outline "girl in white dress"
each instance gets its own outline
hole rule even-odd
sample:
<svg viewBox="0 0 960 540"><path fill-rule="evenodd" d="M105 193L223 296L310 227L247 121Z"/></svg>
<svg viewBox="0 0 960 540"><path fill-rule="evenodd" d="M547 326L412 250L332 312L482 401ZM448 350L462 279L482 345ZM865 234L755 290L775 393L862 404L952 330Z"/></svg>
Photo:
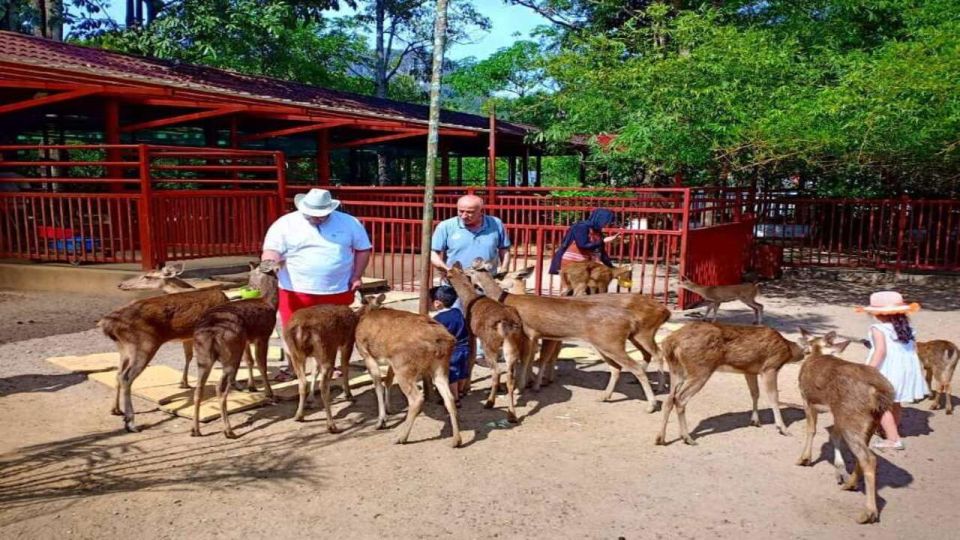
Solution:
<svg viewBox="0 0 960 540"><path fill-rule="evenodd" d="M892 385L895 391L895 403L891 409L884 413L880 420L885 440L879 440L872 445L876 448L887 448L899 450L904 448L898 430L901 414L901 404L915 402L923 399L929 391L917 353L915 336L907 315L920 309L918 304L906 304L900 294L892 291L883 291L870 295L870 305L860 309L874 316L878 322L870 326L868 337L871 345L866 363L878 369Z"/></svg>

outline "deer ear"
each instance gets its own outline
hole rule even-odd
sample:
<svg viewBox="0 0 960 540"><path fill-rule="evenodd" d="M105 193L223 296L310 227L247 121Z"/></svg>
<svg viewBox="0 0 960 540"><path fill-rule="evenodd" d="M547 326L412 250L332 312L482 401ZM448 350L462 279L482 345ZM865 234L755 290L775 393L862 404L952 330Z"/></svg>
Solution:
<svg viewBox="0 0 960 540"><path fill-rule="evenodd" d="M472 268L476 270L483 270L485 267L485 263L484 259L478 257L473 260L472 264Z"/></svg>
<svg viewBox="0 0 960 540"><path fill-rule="evenodd" d="M831 348L833 349L835 353L839 354L843 352L850 343L850 340L845 340L841 341L836 341L831 344Z"/></svg>
<svg viewBox="0 0 960 540"><path fill-rule="evenodd" d="M837 337L837 333L835 331L831 331L824 335L824 340L829 344L833 344L835 341Z"/></svg>
<svg viewBox="0 0 960 540"><path fill-rule="evenodd" d="M504 271L505 272L500 272L493 274L494 279L501 280L505 278L506 277L508 273Z"/></svg>
<svg viewBox="0 0 960 540"><path fill-rule="evenodd" d="M260 261L250 261L248 264L250 272L258 268L260 264Z"/></svg>
<svg viewBox="0 0 960 540"><path fill-rule="evenodd" d="M385 300L386 297L384 293L381 293L376 297L375 301L375 305L379 306L382 305Z"/></svg>
<svg viewBox="0 0 960 540"><path fill-rule="evenodd" d="M529 266L525 268L514 272L513 271L513 276L517 279L525 279L534 273L535 267L533 266Z"/></svg>
<svg viewBox="0 0 960 540"><path fill-rule="evenodd" d="M452 266L452 268L462 271L463 269L463 267L459 261L456 261Z"/></svg>

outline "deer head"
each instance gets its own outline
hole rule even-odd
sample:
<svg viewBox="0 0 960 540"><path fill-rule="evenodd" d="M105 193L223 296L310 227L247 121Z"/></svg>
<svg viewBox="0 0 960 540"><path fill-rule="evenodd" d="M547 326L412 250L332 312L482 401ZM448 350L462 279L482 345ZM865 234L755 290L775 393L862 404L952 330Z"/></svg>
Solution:
<svg viewBox="0 0 960 540"><path fill-rule="evenodd" d="M179 277L183 273L184 267L183 263L177 263L173 264L169 264L158 270L154 270L123 281L118 284L118 288L125 291L136 290L152 290L163 289L168 292L174 292L185 290L194 289L194 286Z"/></svg>
<svg viewBox="0 0 960 540"><path fill-rule="evenodd" d="M272 305L277 305L279 296L278 289L278 280L277 275L280 265L277 261L265 260L258 263L250 263L251 268L248 280L248 287L258 290L262 299Z"/></svg>
<svg viewBox="0 0 960 540"><path fill-rule="evenodd" d="M807 357L816 354L820 354L824 353L838 355L842 353L850 343L850 340L841 340L835 331L831 331L822 336L817 336L803 328L800 328L801 336L796 343L802 350L802 356Z"/></svg>

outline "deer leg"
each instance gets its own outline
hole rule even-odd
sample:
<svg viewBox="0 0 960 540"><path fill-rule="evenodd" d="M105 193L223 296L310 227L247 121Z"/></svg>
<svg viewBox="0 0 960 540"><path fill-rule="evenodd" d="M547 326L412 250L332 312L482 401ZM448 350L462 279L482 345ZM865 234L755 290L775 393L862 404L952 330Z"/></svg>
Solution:
<svg viewBox="0 0 960 540"><path fill-rule="evenodd" d="M310 407L316 407L316 400L315 396L317 392L319 379L320 379L321 365L324 360L317 354L313 355L314 365L312 375L312 379L309 385L308 403ZM323 355L323 350L314 352L317 352Z"/></svg>
<svg viewBox="0 0 960 540"><path fill-rule="evenodd" d="M193 344L193 340L184 340L182 344L185 360L181 381L179 387L182 389L189 389L190 387L188 383L188 375L189 367L194 355Z"/></svg>
<svg viewBox="0 0 960 540"><path fill-rule="evenodd" d="M439 367L435 370L433 378L434 384L443 401L451 421L452 437L451 445L455 448L460 446L462 442L459 426L457 410L456 409L455 398L450 390L449 376L443 367Z"/></svg>
<svg viewBox="0 0 960 540"><path fill-rule="evenodd" d="M858 517L857 522L863 524L877 522L879 515L876 499L876 456L867 446L869 437L845 437L848 446L857 460L857 469L861 470L863 475L867 500L865 511ZM849 481L855 481L856 468Z"/></svg>
<svg viewBox="0 0 960 540"><path fill-rule="evenodd" d="M386 410L384 400L384 390L379 367L376 359L368 355L363 355L364 363L373 382L374 387L378 403L378 420L376 425L376 429L383 429L386 425Z"/></svg>
<svg viewBox="0 0 960 540"><path fill-rule="evenodd" d="M123 412L120 407L120 397L124 373L128 371L131 362L136 353L136 346L131 343L121 343L118 347L118 351L120 355L120 361L118 367L116 378L116 390L114 394L115 398L111 414L117 416L122 416Z"/></svg>
<svg viewBox="0 0 960 540"><path fill-rule="evenodd" d="M237 438L230 425L228 417L227 404L230 388L235 377L240 358L238 353L236 358L224 364L221 379L217 386L217 396L219 401L221 418L222 419L224 436L229 439L233 439Z"/></svg>
<svg viewBox="0 0 960 540"><path fill-rule="evenodd" d="M677 409L678 422L681 436L686 444L693 445L697 444L690 434L687 426L685 414L686 405L693 396L700 391L709 378L711 374L707 374L689 378L676 395L675 405Z"/></svg>
<svg viewBox="0 0 960 540"><path fill-rule="evenodd" d="M802 466L807 466L811 465L813 440L816 432L817 420L818 412L810 404L805 402L805 414L806 426L804 447L801 455L796 464Z"/></svg>
<svg viewBox="0 0 960 540"><path fill-rule="evenodd" d="M486 357L490 362L492 371L491 380L491 388L487 399L483 407L489 409L494 407L497 393L500 382L500 371L498 359L502 344L492 344L482 343Z"/></svg>
<svg viewBox="0 0 960 540"><path fill-rule="evenodd" d="M709 322L715 322L717 318L720 305L720 302L712 302L707 311L708 314L712 308L713 315Z"/></svg>
<svg viewBox="0 0 960 540"><path fill-rule="evenodd" d="M251 352L251 347L255 347L254 342L249 342L243 347L242 357L248 372L248 379L246 387L246 391L250 392L254 392L258 391L254 375L254 358L259 357L259 345L256 345L256 352ZM242 390L237 383L233 380L233 388L239 391ZM239 364L236 370L239 371Z"/></svg>
<svg viewBox="0 0 960 540"><path fill-rule="evenodd" d="M599 401L604 402L609 401L610 398L615 389L617 383L621 374L622 367L601 354L601 356L608 365L610 372L610 377L607 386L601 395Z"/></svg>
<svg viewBox="0 0 960 540"><path fill-rule="evenodd" d="M145 348L138 348L131 358L130 364L124 372L122 376L121 392L124 402L124 421L125 429L130 432L135 432L139 431L135 424L134 417L135 417L131 393L131 388L134 381L153 358L159 346L151 344L141 343L140 346Z"/></svg>
<svg viewBox="0 0 960 540"><path fill-rule="evenodd" d="M541 345L540 354L540 368L538 372L535 390L539 390L540 385L542 384L543 376L547 375L548 384L552 383L555 379L554 367L560 351L561 342L552 340L544 340Z"/></svg>
<svg viewBox="0 0 960 540"><path fill-rule="evenodd" d="M206 383L213 367L213 360L203 355L203 357L198 357L197 365L199 373L199 378L194 393L194 409L193 426L191 432L191 436L196 437L202 436L200 428L200 407L204 398L204 394Z"/></svg>
<svg viewBox="0 0 960 540"><path fill-rule="evenodd" d="M533 359L538 341L539 337L535 333L524 331L528 340L528 347L525 348L522 360L522 367L518 381L518 385L521 391L526 388L532 367Z"/></svg>
<svg viewBox="0 0 960 540"><path fill-rule="evenodd" d="M506 339L503 344L503 349L507 367L506 380L508 399L508 421L512 423L517 423L518 419L515 406L516 397L515 394L515 369L519 362L519 357L521 345L518 340L524 339L519 335L516 339Z"/></svg>
<svg viewBox="0 0 960 540"><path fill-rule="evenodd" d="M349 400L353 400L353 395L349 383L349 363L354 347L352 338L348 343L341 347L339 352L340 356L340 369L341 373L340 382L341 390L345 399Z"/></svg>
<svg viewBox="0 0 960 540"><path fill-rule="evenodd" d="M847 471L845 462L841 450L842 438L836 425L829 427L828 432L834 452L833 464L835 468L835 477L838 484L843 484L845 490L851 479L850 475ZM853 485L854 490L856 486L856 478L854 478Z"/></svg>
<svg viewBox="0 0 960 540"><path fill-rule="evenodd" d="M336 359L337 351L336 347L329 347L321 352L322 356L317 359L317 368L320 373L321 381L321 395L326 413L327 427L329 433L339 433L340 431L334 422L331 407L330 385Z"/></svg>
<svg viewBox="0 0 960 540"><path fill-rule="evenodd" d="M401 432L396 441L397 444L406 444L414 421L419 414L423 406L424 398L415 380L411 378L406 374L400 375L398 373L397 381L400 388L406 397L408 402L408 409L406 418L401 428ZM449 394L449 382L446 387Z"/></svg>
<svg viewBox="0 0 960 540"><path fill-rule="evenodd" d="M259 338L256 342L256 364L265 388L265 396L273 400L274 396L269 380L267 365L267 360L269 341L269 336L263 338ZM248 363L250 382L254 382L250 359L247 357ZM250 355L249 347L244 347L244 355Z"/></svg>
<svg viewBox="0 0 960 540"><path fill-rule="evenodd" d="M298 384L299 404L293 420L300 422L304 421L304 417L307 395L306 359L299 350L291 350L288 358L291 366L297 376Z"/></svg>
<svg viewBox="0 0 960 540"><path fill-rule="evenodd" d="M665 445L666 430L670 415L674 407L677 392L684 386L684 379L682 375L678 373L674 379L669 394L667 395L663 405L661 427L660 431L655 441L655 445Z"/></svg>
<svg viewBox="0 0 960 540"><path fill-rule="evenodd" d="M748 373L744 373L751 397L752 403L752 412L750 422L750 426L760 427L760 422L758 412L758 405L759 391L758 378L757 374Z"/></svg>
<svg viewBox="0 0 960 540"><path fill-rule="evenodd" d="M778 431L783 435L787 435L788 433L781 414L779 401L777 379L778 371L774 370L767 370L762 373L764 394L767 402L772 409Z"/></svg>
<svg viewBox="0 0 960 540"><path fill-rule="evenodd" d="M951 395L951 388L952 384L949 380L941 385L941 393L945 399L946 413L948 415L953 415L953 405Z"/></svg>
<svg viewBox="0 0 960 540"><path fill-rule="evenodd" d="M647 413L653 413L656 409L656 398L648 378L645 370L646 362L641 365L631 358L622 347L618 350L613 350L601 351L601 354L609 357L611 361L617 364L628 371L634 374L643 389L644 394L647 401Z"/></svg>

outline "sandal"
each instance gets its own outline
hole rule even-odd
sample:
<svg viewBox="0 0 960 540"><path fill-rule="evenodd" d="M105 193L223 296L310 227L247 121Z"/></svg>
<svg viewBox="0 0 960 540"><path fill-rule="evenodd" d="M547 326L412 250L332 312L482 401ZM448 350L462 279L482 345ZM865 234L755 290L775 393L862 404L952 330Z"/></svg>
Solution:
<svg viewBox="0 0 960 540"><path fill-rule="evenodd" d="M281 368L274 377L274 381L279 382L288 382L293 380L297 377L287 368Z"/></svg>
<svg viewBox="0 0 960 540"><path fill-rule="evenodd" d="M885 440L886 439L881 439L874 442L871 446L876 449L883 450L887 449L898 450L904 450L905 446L902 440L898 440L893 442Z"/></svg>

